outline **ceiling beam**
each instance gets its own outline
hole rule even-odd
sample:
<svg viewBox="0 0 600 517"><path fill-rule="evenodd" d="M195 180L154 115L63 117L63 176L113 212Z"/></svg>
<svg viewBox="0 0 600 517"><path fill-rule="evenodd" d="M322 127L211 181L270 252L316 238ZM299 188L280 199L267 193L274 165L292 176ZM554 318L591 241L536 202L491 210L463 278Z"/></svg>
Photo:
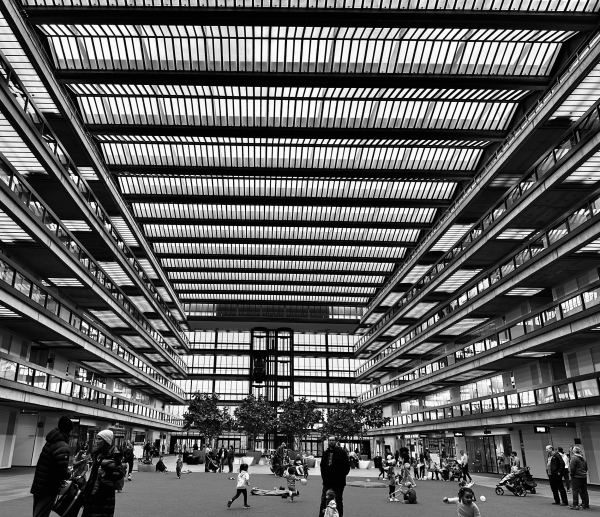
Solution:
<svg viewBox="0 0 600 517"><path fill-rule="evenodd" d="M367 305L360 303L338 302L319 302L315 301L309 302L302 301L248 300L229 299L225 300L221 299L186 299L181 300L183 305L196 304L202 305L207 304L213 304L218 306L217 309L225 307L238 309L240 305L247 306L267 307L272 306L287 306L293 309L300 307L310 309L317 307L329 307L333 306L350 307L363 307ZM248 319L254 320L255 316L242 315L241 317L248 321ZM186 312L195 312L188 307ZM281 295L294 293L275 293ZM311 317L309 314L307 317Z"/></svg>
<svg viewBox="0 0 600 517"><path fill-rule="evenodd" d="M146 238L149 243L196 243L201 244L205 243L224 244L274 245L289 245L308 246L312 245L325 246L342 246L365 247L414 248L418 243L414 241L373 241L351 240L350 239L342 240L326 239L328 240L291 238L287 239L267 238L233 238L227 237L223 238L201 237L160 237L158 238Z"/></svg>
<svg viewBox="0 0 600 517"><path fill-rule="evenodd" d="M222 177L227 176L261 178L261 177L327 179L373 179L394 180L453 181L470 181L474 176L474 171L462 170L425 170L403 169L381 169L325 168L307 168L219 167L171 166L160 165L152 166L108 165L108 169L115 175L128 176L142 176L146 175L159 176L187 176L210 177Z"/></svg>
<svg viewBox="0 0 600 517"><path fill-rule="evenodd" d="M267 26L290 27L341 27L429 28L504 29L586 31L592 30L599 21L597 13L505 11L378 9L273 8L263 7L252 8L164 7L119 7L101 6L93 7L23 6L30 23L39 24L178 25Z"/></svg>
<svg viewBox="0 0 600 517"><path fill-rule="evenodd" d="M318 261L323 263L332 262L343 262L366 263L374 262L383 263L391 263L395 264L403 261L403 258L373 257L328 256L308 255L289 256L283 255L261 255L258 254L242 257L246 260L290 260L303 262L310 261ZM154 252L159 259L185 259L190 260L198 257L197 255L184 253L162 253ZM242 258L235 254L202 254L202 259L229 259L234 260Z"/></svg>
<svg viewBox="0 0 600 517"><path fill-rule="evenodd" d="M166 137L206 137L239 138L350 139L387 139L468 141L485 142L502 142L508 134L504 131L490 130L430 129L392 128L387 129L375 128L328 128L306 127L262 127L167 125L120 124L87 124L86 127L92 135L114 135ZM369 144L361 147L375 147L379 148L404 147L400 144ZM322 144L310 144L297 143L293 144L281 144L287 147L310 146ZM471 145L457 143L446 147L459 148L472 147ZM341 144L334 147L356 147L352 144ZM433 145L422 144L409 147L432 147ZM264 143L250 144L250 146L264 146Z"/></svg>
<svg viewBox="0 0 600 517"><path fill-rule="evenodd" d="M365 271L358 271L350 269L333 270L315 269L295 269L272 268L267 271L263 268L192 268L194 267L186 268L182 267L178 268L162 267L166 273L186 273L190 272L195 273L255 273L284 274L331 275L362 276L390 276L393 272ZM187 282L201 282L201 279L189 280L185 279L179 280L176 276L168 275L172 283ZM409 288L413 284L404 284Z"/></svg>
<svg viewBox="0 0 600 517"><path fill-rule="evenodd" d="M431 228L431 224L425 223L400 223L357 222L353 221L350 225L347 221L304 221L298 220L288 221L279 219L275 220L250 220L222 219L168 218L136 217L138 224L169 225L182 225L187 227L198 226L225 226L242 227L246 226L257 227L289 227L292 223L294 227L313 228L333 228L348 227L366 229L408 229L427 230Z"/></svg>
<svg viewBox="0 0 600 517"><path fill-rule="evenodd" d="M445 208L451 205L452 199L435 199L431 200L403 199L335 198L285 197L269 196L206 196L167 194L148 195L128 194L122 197L129 203L165 203L188 204L195 205L204 204L255 206L315 206L340 207L415 208ZM352 221L345 221L345 226L352 226ZM165 219L161 218L156 220L164 223Z"/></svg>
<svg viewBox="0 0 600 517"><path fill-rule="evenodd" d="M381 283L355 282L344 282L302 281L274 280L270 281L264 280L232 280L224 279L222 280L175 280L171 283L184 286L198 284L214 286L218 287L225 284L230 285L265 285L269 286L274 285L309 286L340 287L355 287L376 288L381 287ZM176 292L198 292L198 290L186 289L178 288ZM214 288L210 290L220 290Z"/></svg>
<svg viewBox="0 0 600 517"><path fill-rule="evenodd" d="M329 88L373 87L374 84L379 88L428 88L469 89L545 90L550 84L550 78L541 76L437 74L329 73L295 72L263 72L185 71L159 70L155 71L123 70L79 70L56 70L57 79L64 84L111 84L166 85L233 86L288 87L321 87L325 85Z"/></svg>

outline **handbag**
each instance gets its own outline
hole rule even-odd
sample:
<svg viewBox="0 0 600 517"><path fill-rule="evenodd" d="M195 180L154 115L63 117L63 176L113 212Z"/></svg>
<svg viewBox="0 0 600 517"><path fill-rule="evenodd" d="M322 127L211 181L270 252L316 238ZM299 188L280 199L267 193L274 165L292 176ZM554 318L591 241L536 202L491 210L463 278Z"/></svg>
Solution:
<svg viewBox="0 0 600 517"><path fill-rule="evenodd" d="M79 512L84 503L84 499L83 490L75 480L69 482L70 483L64 493L58 497L53 507L53 511L62 517L75 517Z"/></svg>

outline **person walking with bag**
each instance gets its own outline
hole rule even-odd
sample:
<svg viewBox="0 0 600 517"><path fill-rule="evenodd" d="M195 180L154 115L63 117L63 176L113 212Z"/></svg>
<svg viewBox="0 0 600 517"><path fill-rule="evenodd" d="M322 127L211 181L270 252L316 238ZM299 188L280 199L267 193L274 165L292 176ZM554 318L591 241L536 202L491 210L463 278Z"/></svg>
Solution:
<svg viewBox="0 0 600 517"><path fill-rule="evenodd" d="M117 482L122 479L123 474L118 463L120 456L118 449L113 446L114 436L111 430L103 430L97 434L92 450L92 467L89 478L84 490L85 502L82 517L113 517L115 509L115 490Z"/></svg>
<svg viewBox="0 0 600 517"><path fill-rule="evenodd" d="M339 517L343 517L343 494L346 483L346 477L350 470L350 465L349 458L345 451L337 445L335 437L332 436L328 438L328 448L324 451L320 467L323 486L319 516L323 517L323 513L327 506L327 492L331 489L335 494L335 499L337 507L339 513Z"/></svg>
<svg viewBox="0 0 600 517"><path fill-rule="evenodd" d="M70 450L68 444L70 434L73 428L73 423L68 417L64 416L59 419L57 428L50 431L46 437L46 442L39 456L30 493L33 494L33 517L49 517L63 482L70 478L69 463Z"/></svg>

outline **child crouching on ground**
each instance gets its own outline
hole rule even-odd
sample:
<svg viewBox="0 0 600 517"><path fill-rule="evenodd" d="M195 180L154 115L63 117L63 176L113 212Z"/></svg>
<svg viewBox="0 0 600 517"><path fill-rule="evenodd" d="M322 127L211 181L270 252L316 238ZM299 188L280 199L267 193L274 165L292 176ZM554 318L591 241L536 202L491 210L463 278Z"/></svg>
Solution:
<svg viewBox="0 0 600 517"><path fill-rule="evenodd" d="M239 473L237 479L237 491L235 496L228 501L227 505L228 509L232 505L233 501L243 494L244 502L244 508L251 508L247 503L247 491L246 487L249 486L249 480L248 465L245 463L241 463Z"/></svg>
<svg viewBox="0 0 600 517"><path fill-rule="evenodd" d="M461 487L458 493L458 497L450 498L446 497L442 500L446 503L455 503L457 506L457 513L458 517L481 517L480 510L474 501L475 499L475 495L472 489L468 487Z"/></svg>
<svg viewBox="0 0 600 517"><path fill-rule="evenodd" d="M290 466L283 476L287 479L287 487L289 499L289 502L293 502L293 497L300 494L296 489L296 484L295 486L296 481L300 479L300 477L296 476L296 470L294 466Z"/></svg>
<svg viewBox="0 0 600 517"><path fill-rule="evenodd" d="M403 491L402 489L403 495L403 504L417 504L417 496L414 483L408 482L404 486Z"/></svg>
<svg viewBox="0 0 600 517"><path fill-rule="evenodd" d="M335 492L329 488L326 493L326 507L324 511L324 517L340 517L338 512L337 507L335 500Z"/></svg>
<svg viewBox="0 0 600 517"><path fill-rule="evenodd" d="M181 477L182 470L183 464L182 456L183 455L179 454L176 461L176 473L179 480Z"/></svg>

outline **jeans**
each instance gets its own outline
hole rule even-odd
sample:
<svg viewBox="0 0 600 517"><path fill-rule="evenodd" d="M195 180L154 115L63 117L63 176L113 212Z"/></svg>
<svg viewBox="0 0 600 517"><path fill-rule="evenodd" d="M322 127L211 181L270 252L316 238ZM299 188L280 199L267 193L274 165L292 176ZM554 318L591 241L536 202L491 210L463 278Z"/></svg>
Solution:
<svg viewBox="0 0 600 517"><path fill-rule="evenodd" d="M323 485L321 500L319 515L319 517L323 517L324 511L327 505L326 492L330 489L335 492L335 499L339 516L343 517L343 494L345 486L338 485L334 486L327 486Z"/></svg>
<svg viewBox="0 0 600 517"><path fill-rule="evenodd" d="M57 497L57 494L49 495L44 495L34 494L33 499L33 517L49 517Z"/></svg>
<svg viewBox="0 0 600 517"><path fill-rule="evenodd" d="M128 470L128 476L131 476L131 474L133 470L133 465L134 459L132 456L131 458L127 460Z"/></svg>
<svg viewBox="0 0 600 517"><path fill-rule="evenodd" d="M229 470L229 473L232 473L233 471L233 458L227 458L227 462Z"/></svg>
<svg viewBox="0 0 600 517"><path fill-rule="evenodd" d="M468 466L468 464L462 466L463 475L463 479L466 483L467 479L467 477L469 478L469 482L472 482L472 479L469 473Z"/></svg>
<svg viewBox="0 0 600 517"><path fill-rule="evenodd" d="M571 478L571 484L573 499L573 506L575 507L579 505L579 497L581 494L581 502L584 507L589 507L589 496L587 486L587 478Z"/></svg>
<svg viewBox="0 0 600 517"><path fill-rule="evenodd" d="M562 482L562 476L559 474L549 475L550 486L556 503L561 503L568 504L567 494Z"/></svg>

